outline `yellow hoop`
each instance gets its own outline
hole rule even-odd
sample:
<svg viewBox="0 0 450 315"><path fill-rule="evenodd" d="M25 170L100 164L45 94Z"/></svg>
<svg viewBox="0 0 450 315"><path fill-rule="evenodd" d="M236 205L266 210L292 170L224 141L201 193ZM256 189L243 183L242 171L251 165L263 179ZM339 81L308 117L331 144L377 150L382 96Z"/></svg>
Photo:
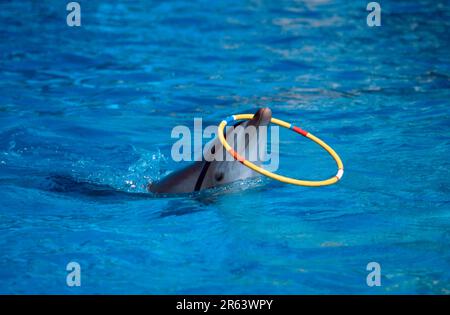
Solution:
<svg viewBox="0 0 450 315"><path fill-rule="evenodd" d="M228 117L219 124L218 129L218 137L221 143L230 154L237 160L254 171L271 178L285 183L297 185L314 187L330 185L335 183L341 179L344 172L343 164L337 153L323 141L311 134L289 123L275 118L271 118L271 122L278 125L294 131L313 141L318 144L328 152L332 156L336 163L338 168L338 171L336 175L326 180L318 181L312 181L300 180L276 174L268 171L245 159L236 152L231 147L227 142L224 136L224 128L229 123L236 120L249 120L253 118L254 114L240 114L238 115L233 115Z"/></svg>

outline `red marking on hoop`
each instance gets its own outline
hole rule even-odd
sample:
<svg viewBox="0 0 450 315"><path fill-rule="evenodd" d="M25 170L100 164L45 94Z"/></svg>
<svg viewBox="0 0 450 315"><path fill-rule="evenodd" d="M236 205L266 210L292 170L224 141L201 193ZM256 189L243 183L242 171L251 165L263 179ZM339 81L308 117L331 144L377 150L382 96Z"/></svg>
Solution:
<svg viewBox="0 0 450 315"><path fill-rule="evenodd" d="M300 128L296 126L292 126L294 127L292 129L296 132L306 137L308 133L308 132L303 130Z"/></svg>

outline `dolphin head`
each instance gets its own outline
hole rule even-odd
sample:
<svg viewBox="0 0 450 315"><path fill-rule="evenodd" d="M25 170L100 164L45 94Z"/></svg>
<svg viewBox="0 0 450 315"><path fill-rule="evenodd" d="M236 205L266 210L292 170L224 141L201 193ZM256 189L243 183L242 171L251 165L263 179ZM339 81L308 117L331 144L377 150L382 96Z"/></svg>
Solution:
<svg viewBox="0 0 450 315"><path fill-rule="evenodd" d="M266 126L270 123L272 116L272 112L270 108L268 107L264 107L266 108L261 108L255 113L253 118L247 122L249 123L247 124L257 127L262 126Z"/></svg>
<svg viewBox="0 0 450 315"><path fill-rule="evenodd" d="M259 166L266 157L267 139L267 128L270 123L272 116L272 112L270 108L265 108L260 108L254 115L252 119L235 124L233 127L226 131L225 138L232 148L241 156ZM213 160L209 166L208 174L211 175L205 178L201 188L207 188L260 175L237 161L232 160L230 155L225 150L218 139L215 139L212 144L208 160Z"/></svg>
<svg viewBox="0 0 450 315"><path fill-rule="evenodd" d="M163 179L148 186L148 191L159 193L187 193L205 189L260 175L232 158L222 145L217 137L208 144L204 152L203 160L194 163L178 171L173 172ZM225 133L225 138L232 148L240 155L256 164L260 164L265 157L267 142L267 127L270 123L272 116L272 112L270 108L260 108L254 115L252 119L236 123L232 128L228 128Z"/></svg>

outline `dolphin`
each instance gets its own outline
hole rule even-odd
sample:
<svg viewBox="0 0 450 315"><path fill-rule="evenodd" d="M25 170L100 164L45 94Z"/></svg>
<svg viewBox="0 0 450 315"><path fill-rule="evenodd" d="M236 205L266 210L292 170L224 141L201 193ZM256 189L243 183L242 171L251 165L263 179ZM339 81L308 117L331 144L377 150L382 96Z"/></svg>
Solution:
<svg viewBox="0 0 450 315"><path fill-rule="evenodd" d="M195 162L179 170L173 172L162 179L148 184L147 188L149 192L156 193L174 193L178 194L183 193L189 193L202 190L207 189L252 177L260 176L260 174L243 165L238 161L225 156L230 154L224 149L217 136L205 150L201 161ZM270 108L260 108L251 120L243 121L234 125L234 128L230 128L225 133L226 139L239 155L243 156L248 159L248 157L258 157L251 161L259 166L265 157L267 143L266 138L258 140L262 135L260 127L265 126L267 127L271 120L272 114ZM246 132L252 129L257 132ZM265 134L267 138L267 129ZM234 147L232 143L236 144Z"/></svg>

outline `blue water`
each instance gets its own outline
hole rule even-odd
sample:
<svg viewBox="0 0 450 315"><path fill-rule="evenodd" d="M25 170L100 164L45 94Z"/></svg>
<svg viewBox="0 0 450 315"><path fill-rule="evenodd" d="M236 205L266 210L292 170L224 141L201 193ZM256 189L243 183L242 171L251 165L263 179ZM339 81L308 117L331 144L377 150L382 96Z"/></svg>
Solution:
<svg viewBox="0 0 450 315"><path fill-rule="evenodd" d="M48 1L1 1L0 15L0 293L277 293L450 294L450 38L450 8L447 1L382 1L382 27L367 27L366 1L120 1L81 1L82 27L67 27L65 1ZM216 124L229 114L251 112L268 105L277 118L290 121L326 140L341 156L346 170L343 180L336 185L320 188L297 187L264 179L236 184L196 196L155 197L145 192L144 185L186 164L171 160L172 128L177 125L193 126L194 117L204 118L204 124ZM335 172L334 162L318 146L286 130L280 130L280 174L307 179L324 179ZM81 287L66 286L66 265L73 260L81 265ZM366 265L373 260L381 265L381 287L368 287Z"/></svg>

